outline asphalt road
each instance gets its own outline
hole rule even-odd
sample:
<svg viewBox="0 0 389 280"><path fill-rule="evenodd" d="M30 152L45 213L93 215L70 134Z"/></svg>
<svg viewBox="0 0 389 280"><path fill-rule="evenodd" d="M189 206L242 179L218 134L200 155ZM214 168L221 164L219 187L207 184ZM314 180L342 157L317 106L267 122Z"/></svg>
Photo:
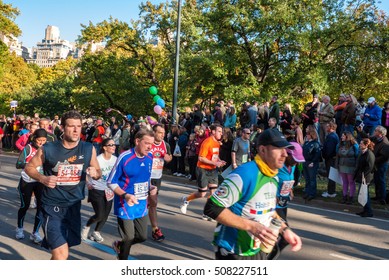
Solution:
<svg viewBox="0 0 389 280"><path fill-rule="evenodd" d="M389 259L389 241L388 236L389 220L385 218L362 218L344 209L337 210L322 208L314 203L307 205L298 200L292 203L288 212L289 222L291 226L301 237L303 241L303 248L300 252L294 253L287 248L279 258L285 260L380 260ZM196 200L189 205L187 215L182 215L179 210L180 198L196 189L193 183L186 179L165 175L160 193L158 213L159 217L159 223L166 237L165 241L160 243L154 242L150 237L146 242L133 246L129 259L142 260L210 260L214 257L211 242L215 223L202 220L201 215L205 200ZM51 254L29 240L29 234L32 229L35 210L30 208L25 219L25 232L26 238L22 240L15 240L16 217L19 204L19 198L16 189L20 174L20 170L15 169L16 155L2 154L0 158L0 259L7 260L48 260ZM116 217L111 215L101 233L105 240L100 244L90 241L70 249L70 259L77 260L114 260L115 256L110 244L119 237L116 224ZM93 213L91 205L84 200L82 208L82 218L85 222Z"/></svg>

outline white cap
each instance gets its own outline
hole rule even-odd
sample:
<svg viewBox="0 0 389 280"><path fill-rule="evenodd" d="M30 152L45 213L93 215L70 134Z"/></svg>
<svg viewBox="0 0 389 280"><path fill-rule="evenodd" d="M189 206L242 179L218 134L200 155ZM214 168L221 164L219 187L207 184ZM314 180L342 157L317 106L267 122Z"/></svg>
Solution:
<svg viewBox="0 0 389 280"><path fill-rule="evenodd" d="M375 103L375 98L374 97L370 97L367 102L369 104L373 103L374 101Z"/></svg>

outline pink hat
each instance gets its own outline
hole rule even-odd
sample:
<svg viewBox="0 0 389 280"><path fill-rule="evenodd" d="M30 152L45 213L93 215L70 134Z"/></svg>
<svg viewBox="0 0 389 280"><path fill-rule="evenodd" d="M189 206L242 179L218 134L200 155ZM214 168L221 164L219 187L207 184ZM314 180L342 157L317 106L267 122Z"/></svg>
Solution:
<svg viewBox="0 0 389 280"><path fill-rule="evenodd" d="M302 148L300 144L296 142L290 142L290 144L294 146L294 149L287 148L286 150L288 154L290 154L296 162L305 162L305 160L303 154Z"/></svg>

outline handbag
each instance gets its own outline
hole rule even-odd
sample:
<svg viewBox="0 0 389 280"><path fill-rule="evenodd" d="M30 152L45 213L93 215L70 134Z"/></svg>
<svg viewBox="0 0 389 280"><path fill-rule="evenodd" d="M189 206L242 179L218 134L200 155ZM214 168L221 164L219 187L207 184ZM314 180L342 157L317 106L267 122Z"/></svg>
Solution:
<svg viewBox="0 0 389 280"><path fill-rule="evenodd" d="M181 154L181 152L180 148L177 141L175 147L173 154L173 156L179 157L183 156Z"/></svg>
<svg viewBox="0 0 389 280"><path fill-rule="evenodd" d="M360 189L358 196L358 201L363 207L367 203L368 197L368 186L367 186L365 178L363 172L362 174L362 181Z"/></svg>

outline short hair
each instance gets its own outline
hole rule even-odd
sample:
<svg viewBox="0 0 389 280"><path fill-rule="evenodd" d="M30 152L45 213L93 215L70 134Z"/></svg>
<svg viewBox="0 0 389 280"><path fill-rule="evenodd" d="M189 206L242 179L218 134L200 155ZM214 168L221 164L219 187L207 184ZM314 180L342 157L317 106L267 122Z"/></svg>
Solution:
<svg viewBox="0 0 389 280"><path fill-rule="evenodd" d="M153 131L146 128L141 128L135 135L135 139L139 139L141 140L145 137L143 136L155 137Z"/></svg>
<svg viewBox="0 0 389 280"><path fill-rule="evenodd" d="M77 111L76 110L72 110L67 112L66 112L62 115L61 120L61 124L64 128L66 125L67 118L68 119L79 119L82 123L82 118L81 114Z"/></svg>
<svg viewBox="0 0 389 280"><path fill-rule="evenodd" d="M160 127L164 129L165 129L164 125L163 125L159 123L155 124L152 128L153 132L156 132L158 127Z"/></svg>
<svg viewBox="0 0 389 280"><path fill-rule="evenodd" d="M216 124L212 124L210 127L211 132L212 131L215 130L215 132L218 127L223 129L223 126L218 123L214 123Z"/></svg>
<svg viewBox="0 0 389 280"><path fill-rule="evenodd" d="M374 129L377 130L381 133L379 134L383 134L381 135L385 136L387 135L387 129L384 127L380 125L379 125Z"/></svg>
<svg viewBox="0 0 389 280"><path fill-rule="evenodd" d="M363 138L360 143L362 143L366 146L367 146L368 149L372 151L374 150L374 146L375 144L368 138Z"/></svg>

